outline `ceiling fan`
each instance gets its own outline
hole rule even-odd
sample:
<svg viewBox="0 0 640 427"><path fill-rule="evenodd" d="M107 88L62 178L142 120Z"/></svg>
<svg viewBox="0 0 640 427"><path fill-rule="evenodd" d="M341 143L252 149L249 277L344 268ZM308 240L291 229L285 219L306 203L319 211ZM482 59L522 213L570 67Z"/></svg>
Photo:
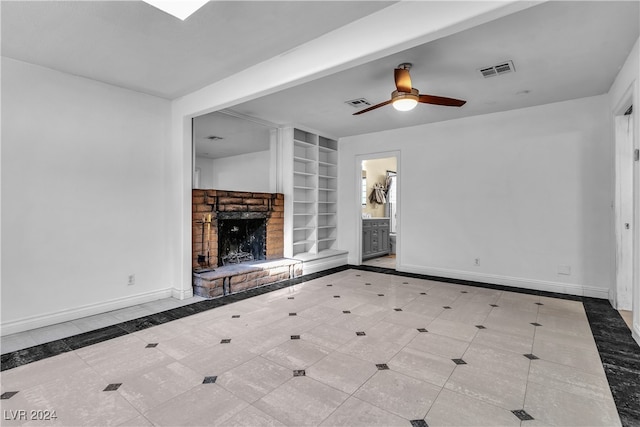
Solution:
<svg viewBox="0 0 640 427"><path fill-rule="evenodd" d="M460 107L467 101L450 98L430 95L421 95L418 90L412 87L409 70L413 64L407 63L402 63L394 71L395 84L397 90L393 91L391 95L391 99L352 114L357 115L368 112L391 103L396 110L403 111L407 111L413 109L418 103L422 103L438 105Z"/></svg>

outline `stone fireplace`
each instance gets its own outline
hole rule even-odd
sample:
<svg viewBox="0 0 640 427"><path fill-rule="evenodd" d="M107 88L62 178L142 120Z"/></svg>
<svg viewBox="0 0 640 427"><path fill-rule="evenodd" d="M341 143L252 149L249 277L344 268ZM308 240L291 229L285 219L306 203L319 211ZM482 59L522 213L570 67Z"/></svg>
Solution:
<svg viewBox="0 0 640 427"><path fill-rule="evenodd" d="M205 266L202 262L198 262L198 255L208 257L205 265L213 268L224 265L223 257L228 256L230 251L236 251L240 248L249 249L254 243L255 238L262 241L264 248L258 258L270 260L283 257L284 247L283 229L284 225L284 195L279 193L259 193L193 189L192 194L192 265L193 269ZM249 235L249 241L243 243L244 236L240 237L240 231L249 232L248 228L255 227L256 222L261 223L257 227L262 228L264 232L259 231L252 241ZM219 235L221 227L223 232L228 232L220 245ZM233 231L236 226L239 231ZM209 227L205 224L210 221Z"/></svg>
<svg viewBox="0 0 640 427"><path fill-rule="evenodd" d="M215 297L290 278L300 274L302 267L299 261L283 259L284 247L284 195L279 193L262 193L193 189L192 194L192 261L194 294L206 297Z"/></svg>

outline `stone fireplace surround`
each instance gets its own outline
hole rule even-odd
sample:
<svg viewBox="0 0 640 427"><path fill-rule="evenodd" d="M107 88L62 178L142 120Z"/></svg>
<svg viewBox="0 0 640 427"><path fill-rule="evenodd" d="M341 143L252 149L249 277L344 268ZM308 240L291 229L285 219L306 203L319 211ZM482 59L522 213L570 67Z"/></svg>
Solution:
<svg viewBox="0 0 640 427"><path fill-rule="evenodd" d="M209 229L209 264L215 271L200 273L194 271L193 278L194 294L209 298L225 295L291 278L302 274L302 266L300 261L283 258L284 248L284 195L280 193L263 193L228 191L212 189L193 189L192 194L192 266L194 270L201 266L198 262L198 254L202 252L203 234L203 217L211 216L211 225ZM266 261L262 261L222 266L218 266L218 221L222 218L234 218L239 219L266 218Z"/></svg>

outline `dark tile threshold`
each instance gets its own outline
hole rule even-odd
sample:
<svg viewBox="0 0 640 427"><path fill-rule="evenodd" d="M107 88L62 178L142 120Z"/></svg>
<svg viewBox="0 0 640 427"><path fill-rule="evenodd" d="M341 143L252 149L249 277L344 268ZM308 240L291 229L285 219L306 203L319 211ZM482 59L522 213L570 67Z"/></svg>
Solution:
<svg viewBox="0 0 640 427"><path fill-rule="evenodd" d="M640 425L640 347L633 339L628 328L619 314L610 304L608 300L512 287L487 283L402 272L382 267L346 265L275 283L214 299L200 301L183 307L179 307L74 336L1 355L1 372L10 369L60 354L205 311L284 288L349 269L387 274L398 276L513 292L582 302L592 331L622 424L626 427Z"/></svg>

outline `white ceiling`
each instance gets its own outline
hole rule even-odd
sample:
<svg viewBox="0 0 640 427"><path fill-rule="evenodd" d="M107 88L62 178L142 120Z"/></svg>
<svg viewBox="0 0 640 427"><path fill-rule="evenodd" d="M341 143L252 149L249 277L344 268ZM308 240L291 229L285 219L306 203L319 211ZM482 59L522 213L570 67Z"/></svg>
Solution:
<svg viewBox="0 0 640 427"><path fill-rule="evenodd" d="M142 92L170 99L184 95L286 51L303 43L394 3L387 1L210 1L184 21L180 20L141 1L50 1L1 1L1 55Z"/></svg>
<svg viewBox="0 0 640 427"><path fill-rule="evenodd" d="M227 157L261 151L270 150L270 132L272 127L259 122L221 112L216 112L194 118L193 123L193 134L196 156L214 159ZM209 137L217 137L222 139L213 139Z"/></svg>
<svg viewBox="0 0 640 427"><path fill-rule="evenodd" d="M340 137L524 107L606 93L639 34L640 13L638 1L550 1L456 34L286 90L234 106L233 111L279 124L295 124L326 132L329 136ZM183 22L140 1L1 1L2 55L169 99L173 99L220 80L393 3L376 1L260 1L210 2ZM468 104L460 108L444 107L420 104L411 112L399 113L389 106L358 116L344 101L365 96L373 104L388 99L393 88L393 68L402 62L411 62L413 85L423 93L466 99ZM265 145L255 146L246 135L267 129L262 125L212 113L210 125L202 117L195 131L197 144L205 152L213 147L197 141L209 135L224 136L209 157L219 157L243 152L265 150ZM512 59L516 72L484 80L477 69ZM246 123L247 130L238 129L238 123Z"/></svg>
<svg viewBox="0 0 640 427"><path fill-rule="evenodd" d="M231 107L235 111L281 124L292 123L325 132L334 137L341 137L526 107L606 93L610 87L639 35L640 12L637 1L566 1L550 1L429 43L286 90ZM410 112L398 112L389 105L358 116L351 115L358 110L344 103L348 100L363 97L374 104L387 100L394 89L393 68L404 62L414 63L411 72L413 86L423 93L467 100L467 104L460 108L420 104ZM499 64L511 59L517 71L484 79L478 69Z"/></svg>

